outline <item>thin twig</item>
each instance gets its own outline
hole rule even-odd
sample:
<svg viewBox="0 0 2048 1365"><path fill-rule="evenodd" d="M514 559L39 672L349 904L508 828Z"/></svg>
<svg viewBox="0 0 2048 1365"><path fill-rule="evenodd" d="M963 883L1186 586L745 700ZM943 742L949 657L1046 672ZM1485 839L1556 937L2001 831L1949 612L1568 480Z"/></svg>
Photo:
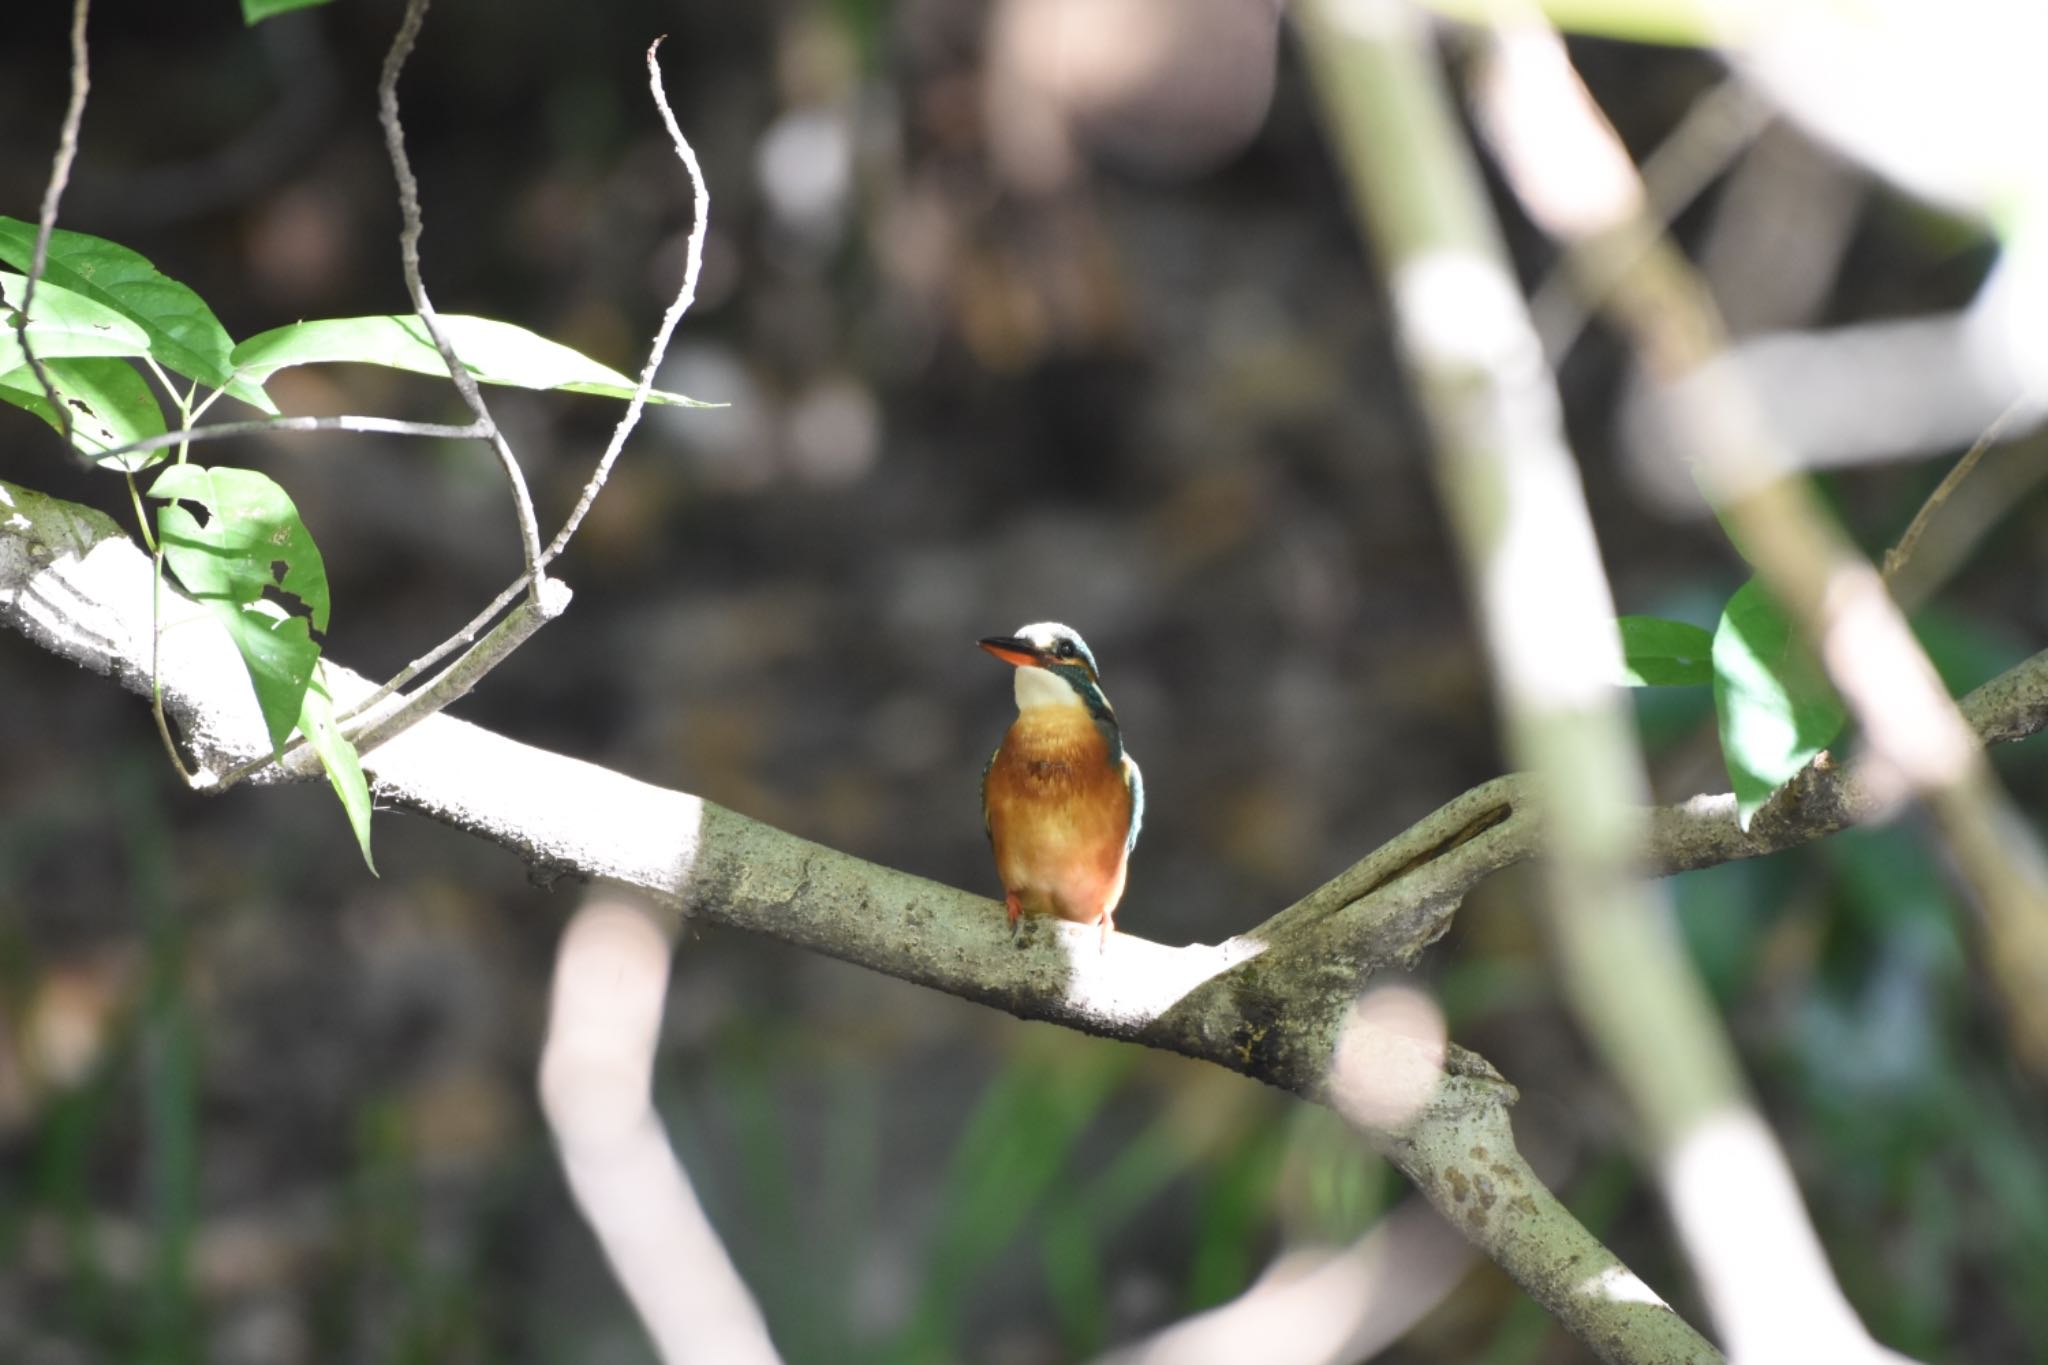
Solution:
<svg viewBox="0 0 2048 1365"><path fill-rule="evenodd" d="M378 723L371 711L390 698L405 685L461 647L472 646L505 609L528 591L528 579L521 577L506 587L465 625L339 714L336 721L345 727L344 737L354 743L365 727ZM291 740L275 760L284 771L297 771L301 754L310 748L307 739L301 737ZM222 785L231 785L271 766L272 756L264 755L233 768ZM520 644L534 632L528 629L517 637ZM433 681L423 686L422 692L433 687ZM555 579L547 581L552 589ZM478 679L471 678L469 688Z"/></svg>
<svg viewBox="0 0 2048 1365"><path fill-rule="evenodd" d="M527 591L528 579L522 578L511 583L462 627L428 651L410 662L374 691L346 710L339 719L344 723L354 720L399 690L459 648L473 644L481 632L515 600Z"/></svg>
<svg viewBox="0 0 2048 1365"><path fill-rule="evenodd" d="M342 415L326 417L287 417L187 427L128 443L91 456L96 463L173 446L227 438L282 433L338 431L458 440L487 438L488 432L478 424L455 425L413 422L369 416Z"/></svg>
<svg viewBox="0 0 2048 1365"><path fill-rule="evenodd" d="M409 0L401 25L386 56L379 84L380 119L399 192L403 224L400 239L403 271L413 305L434 342L461 397L487 435L501 463L512 492L528 580L537 592L546 575L541 563L538 524L525 477L512 450L491 415L476 382L443 331L423 284L418 246L423 226L417 183L406 152L397 96L397 81L414 47L429 0Z"/></svg>
<svg viewBox="0 0 2048 1365"><path fill-rule="evenodd" d="M150 698L152 715L166 752L175 769L188 787L195 786L195 774L185 764L172 734L164 707L160 673L162 633L160 625L163 582L163 546L157 542L151 549L152 571L152 615L150 673Z"/></svg>
<svg viewBox="0 0 2048 1365"><path fill-rule="evenodd" d="M694 221L687 244L683 282L659 326L626 413L614 429L606 449L563 526L538 557L544 569L564 551L593 504L641 414L677 324L694 301L700 275L710 202L707 184L694 150L679 128L662 87L657 55L662 39L657 39L648 50L649 88L694 190ZM460 630L412 662L342 716L344 723L358 718L458 648L472 644L483 629L520 594L524 582L514 582Z"/></svg>
<svg viewBox="0 0 2048 1365"><path fill-rule="evenodd" d="M565 610L572 590L558 579L545 580L540 598L522 602L470 649L426 685L380 711L355 711L361 719L345 736L364 755L466 695L486 675L544 625ZM317 770L317 763L309 762L311 750L303 741L287 750L277 761L289 773ZM272 762L265 754L231 770L222 780L224 785L238 781Z"/></svg>
<svg viewBox="0 0 2048 1365"><path fill-rule="evenodd" d="M73 428L69 408L62 400L44 362L34 354L27 332L35 293L47 265L47 253L61 201L75 159L85 103L90 86L86 34L89 0L76 0L70 36L71 56L71 92L40 210L38 231L20 309L15 318L16 335L25 357L58 420L67 445L73 440Z"/></svg>
<svg viewBox="0 0 2048 1365"><path fill-rule="evenodd" d="M541 563L548 564L564 550L592 506L624 444L638 422L673 333L682 316L693 304L700 275L710 204L709 190L694 150L681 131L665 95L657 55L664 38L657 38L646 52L650 92L694 190L693 223L687 243L684 276L680 290L665 313L625 414L615 427L605 451L570 515L544 552Z"/></svg>
<svg viewBox="0 0 2048 1365"><path fill-rule="evenodd" d="M2002 435L2006 427L2022 413L2034 411L2037 403L2035 394L2029 393L2016 398L1984 431L1930 494L1896 543L1883 556L1881 574L1888 586L1910 560L1921 537L1937 512L1969 475L1983 456Z"/></svg>

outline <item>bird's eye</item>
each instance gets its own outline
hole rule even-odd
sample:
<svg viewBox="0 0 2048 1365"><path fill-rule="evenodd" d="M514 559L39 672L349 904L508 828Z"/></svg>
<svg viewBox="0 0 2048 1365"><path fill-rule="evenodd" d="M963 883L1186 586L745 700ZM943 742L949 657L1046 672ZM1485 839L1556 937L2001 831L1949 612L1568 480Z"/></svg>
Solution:
<svg viewBox="0 0 2048 1365"><path fill-rule="evenodd" d="M1055 653L1061 658L1073 658L1075 653L1074 647L1071 641L1062 639L1055 645Z"/></svg>

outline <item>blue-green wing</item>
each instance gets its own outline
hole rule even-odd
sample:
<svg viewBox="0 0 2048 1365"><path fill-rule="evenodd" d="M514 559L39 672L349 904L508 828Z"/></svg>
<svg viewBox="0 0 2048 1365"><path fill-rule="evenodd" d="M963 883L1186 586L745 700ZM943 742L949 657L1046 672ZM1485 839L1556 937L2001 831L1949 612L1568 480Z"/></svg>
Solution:
<svg viewBox="0 0 2048 1365"><path fill-rule="evenodd" d="M1131 819L1126 841L1126 852L1127 856L1134 847L1139 835L1145 809L1145 798L1142 777L1138 766L1127 752L1122 763L1124 779L1132 799Z"/></svg>
<svg viewBox="0 0 2048 1365"><path fill-rule="evenodd" d="M989 819L989 811L986 790L989 773L1001 751L1000 745L991 754L982 771L980 780L981 806L983 812L985 834L993 845L993 834Z"/></svg>

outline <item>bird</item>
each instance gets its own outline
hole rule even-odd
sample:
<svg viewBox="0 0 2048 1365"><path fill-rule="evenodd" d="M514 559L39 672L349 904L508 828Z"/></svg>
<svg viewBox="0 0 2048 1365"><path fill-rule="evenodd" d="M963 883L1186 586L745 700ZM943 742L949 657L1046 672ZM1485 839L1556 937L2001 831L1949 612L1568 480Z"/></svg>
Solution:
<svg viewBox="0 0 2048 1365"><path fill-rule="evenodd" d="M1101 688L1095 657L1077 632L1054 621L1021 626L1014 635L981 638L978 646L1015 667L1014 688L1017 716L983 769L981 788L984 823L1004 891L1008 919L1014 933L1023 914L1047 914L1083 925L1101 925L1100 947L1106 951L1116 909L1124 891L1128 861L1142 825L1145 801L1140 768L1124 746L1117 718Z"/></svg>

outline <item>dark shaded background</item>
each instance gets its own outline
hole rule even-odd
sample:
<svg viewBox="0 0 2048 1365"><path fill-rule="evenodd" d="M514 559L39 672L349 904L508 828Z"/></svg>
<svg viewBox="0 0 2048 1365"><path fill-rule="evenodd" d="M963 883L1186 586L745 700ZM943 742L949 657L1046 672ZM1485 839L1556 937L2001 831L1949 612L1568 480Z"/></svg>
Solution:
<svg viewBox="0 0 2048 1365"><path fill-rule="evenodd" d="M1260 83L1271 11L1252 0L1197 5L1227 61L1174 82L1164 102L1082 119L1067 174L1010 147L990 7L961 0L482 6L443 0L402 84L435 304L517 321L630 372L679 277L689 198L645 94L640 54L662 32L669 90L714 194L704 283L662 381L731 409L652 413L562 569L577 603L457 710L508 734L683 788L866 858L994 893L973 781L1009 714L1008 676L971 641L1049 616L1086 632L1148 778L1151 804L1119 927L1174 943L1246 928L1500 766L1486 687L1382 309L1287 41L1266 116L1203 147L1200 92ZM184 793L135 699L13 640L0 654L0 1358L28 1361L645 1361L649 1354L562 1188L531 1087L553 941L574 889L534 890L512 857L404 815L379 816L373 880L325 790ZM694 1178L791 1361L1066 1361L1237 1292L1283 1240L1355 1235L1402 1191L1325 1116L1209 1069L1058 1034L734 933L699 932L679 951L661 1096ZM2048 1191L2039 1090L2015 1077L1967 953L1950 887L1908 828L1677 880L1681 911L1858 1309L1885 1340L1931 1360L2016 1361L2048 1338ZM238 338L294 319L405 308L373 83L398 7L354 0L245 31L228 0L169 6L107 0L93 12L93 94L64 224L126 243L204 295ZM335 579L332 655L363 672L389 671L461 622L517 571L503 485L482 450L329 435L235 447L292 490ZM1630 1151L1622 1108L1559 1011L1519 876L1485 887L1428 965L1454 1030L1521 1085L1524 1140L1573 1205L1656 1285L1702 1321ZM1607 448L1622 359L1596 332L1562 374L1621 607L1710 620L1741 572L1711 527L1643 508ZM1987 244L1880 189L1865 203L1821 317L1840 320L1954 305L1984 271ZM1944 666L1966 686L2040 643L2041 504L2012 515L1929 618ZM0 46L0 212L33 219L65 94L64 5L39 0ZM1491 1268L1477 1271L1388 1360L1574 1360L1578 1351ZM600 399L490 392L553 527L572 501L617 411ZM1652 147L1720 73L1698 54L1584 44L1583 67L1633 147ZM288 370L272 386L285 410L455 417L447 386L376 370ZM127 515L118 485L75 467L46 428L1 410L6 477ZM1645 720L1669 795L1724 786L1701 747L1705 693L1646 698ZM1866 544L1895 534L1936 473L1911 467L1836 478L1829 490ZM2042 779L2022 750L2005 764L2035 809ZM1695 241L1712 225L1713 194L1678 224ZM1547 253L1511 222L1533 280Z"/></svg>

